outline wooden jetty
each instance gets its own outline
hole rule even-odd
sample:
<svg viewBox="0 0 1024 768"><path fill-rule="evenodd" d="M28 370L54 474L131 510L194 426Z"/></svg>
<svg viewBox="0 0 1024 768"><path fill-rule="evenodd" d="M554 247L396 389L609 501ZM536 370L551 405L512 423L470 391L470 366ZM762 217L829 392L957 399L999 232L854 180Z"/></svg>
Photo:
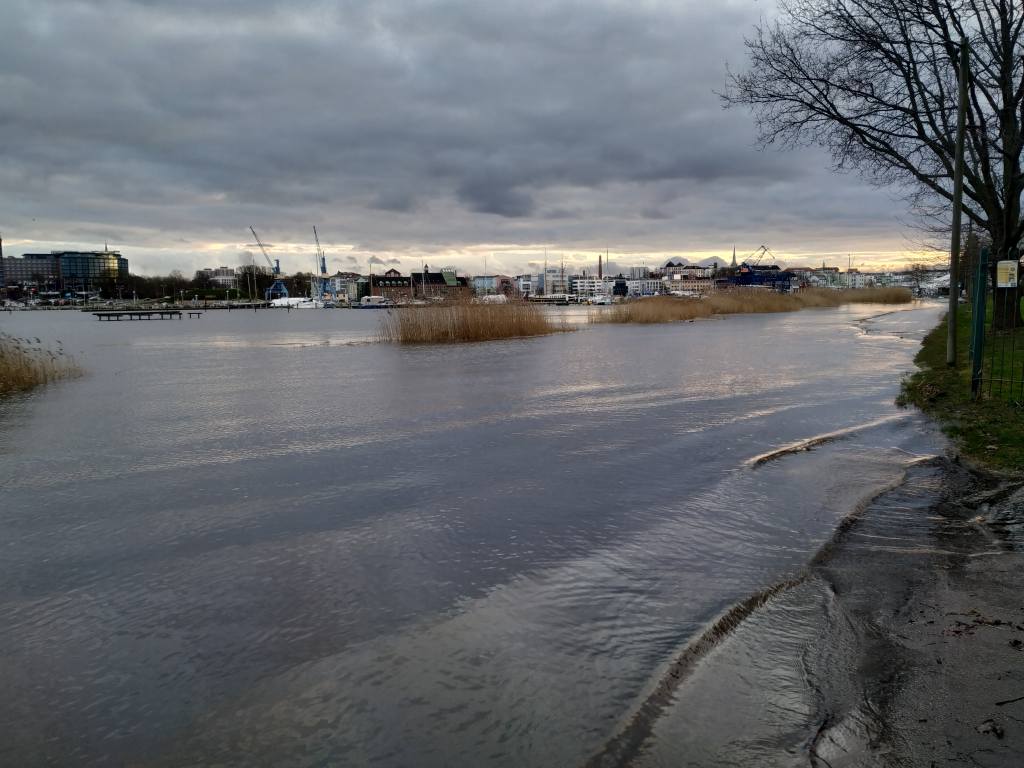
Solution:
<svg viewBox="0 0 1024 768"><path fill-rule="evenodd" d="M176 309L165 309L163 310L120 310L92 312L100 320L141 320L164 319L181 319L186 312L189 317L201 317L202 311L184 311Z"/></svg>

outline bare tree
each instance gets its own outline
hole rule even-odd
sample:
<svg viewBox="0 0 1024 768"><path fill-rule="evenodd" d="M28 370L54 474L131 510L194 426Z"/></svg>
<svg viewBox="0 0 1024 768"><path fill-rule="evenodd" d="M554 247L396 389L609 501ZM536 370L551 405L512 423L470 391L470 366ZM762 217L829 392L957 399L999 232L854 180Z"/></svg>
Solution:
<svg viewBox="0 0 1024 768"><path fill-rule="evenodd" d="M962 251L958 274L961 275L966 289L966 294L969 301L973 301L974 287L981 250L990 247L987 234L980 238L969 222L965 243Z"/></svg>
<svg viewBox="0 0 1024 768"><path fill-rule="evenodd" d="M746 43L750 58L749 71L732 75L724 99L728 105L752 105L759 122L762 142L789 144L818 143L830 149L837 168L853 168L878 184L904 185L919 209L927 211L952 200L956 121L957 71L962 39L970 46L964 202L964 215L991 238L994 254L1004 254L1024 236L1021 213L1024 100L1024 8L1013 0L779 0L781 16L774 24L758 26ZM1010 326L1019 301L995 302L1011 309L995 320L1000 327Z"/></svg>
<svg viewBox="0 0 1024 768"><path fill-rule="evenodd" d="M906 270L905 273L912 286L912 290L915 296L922 297L924 283L933 276L933 265L922 262L917 262L909 265Z"/></svg>

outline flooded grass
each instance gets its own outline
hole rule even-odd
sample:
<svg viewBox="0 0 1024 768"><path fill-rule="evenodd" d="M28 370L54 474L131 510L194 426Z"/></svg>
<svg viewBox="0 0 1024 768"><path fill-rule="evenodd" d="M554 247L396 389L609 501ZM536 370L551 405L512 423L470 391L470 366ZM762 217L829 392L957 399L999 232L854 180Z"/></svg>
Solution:
<svg viewBox="0 0 1024 768"><path fill-rule="evenodd" d="M42 346L39 339L27 340L0 333L0 396L32 389L52 381L80 376L82 372L80 367L66 356L60 348L55 351Z"/></svg>
<svg viewBox="0 0 1024 768"><path fill-rule="evenodd" d="M849 303L884 303L889 304L906 303L912 300L911 292L904 288L868 288L847 290L809 289L789 294L757 289L744 289L715 293L701 299L662 296L630 301L613 306L610 310L590 313L590 323L639 323L644 324L686 321L714 315L787 312L810 308L836 307Z"/></svg>
<svg viewBox="0 0 1024 768"><path fill-rule="evenodd" d="M1024 468L1024 407L1020 404L997 398L983 396L977 399L971 398L970 350L971 306L963 305L957 309L957 365L951 368L946 365L947 326L944 320L926 336L915 360L920 369L904 380L897 405L914 405L937 420L942 426L943 432L953 439L962 453L984 465L1018 473ZM1024 350L1016 353L1016 365L1024 356Z"/></svg>
<svg viewBox="0 0 1024 768"><path fill-rule="evenodd" d="M572 330L571 326L553 318L539 305L522 302L503 304L483 304L463 303L405 308L390 310L381 318L379 337L382 342L408 344L473 342L544 335Z"/></svg>

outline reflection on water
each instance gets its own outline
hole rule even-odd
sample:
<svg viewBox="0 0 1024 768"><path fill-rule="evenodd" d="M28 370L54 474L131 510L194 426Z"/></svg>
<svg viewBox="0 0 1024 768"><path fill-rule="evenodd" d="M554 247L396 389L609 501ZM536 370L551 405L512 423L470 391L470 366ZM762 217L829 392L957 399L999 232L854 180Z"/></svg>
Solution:
<svg viewBox="0 0 1024 768"><path fill-rule="evenodd" d="M564 766L583 763L615 734L681 648L725 607L801 568L858 499L900 479L909 461L935 451L939 440L919 417L892 407L901 372L908 370L920 336L938 319L935 307L861 320L884 310L860 307L655 327L601 326L550 337L470 345L404 348L375 344L376 314L364 311L208 313L200 320L100 325L74 313L19 313L3 319L5 331L61 340L89 369L89 376L1 406L0 417L0 585L0 654L8 696L0 698L0 763L179 764ZM755 465L749 460L788 444L847 429L814 449Z"/></svg>

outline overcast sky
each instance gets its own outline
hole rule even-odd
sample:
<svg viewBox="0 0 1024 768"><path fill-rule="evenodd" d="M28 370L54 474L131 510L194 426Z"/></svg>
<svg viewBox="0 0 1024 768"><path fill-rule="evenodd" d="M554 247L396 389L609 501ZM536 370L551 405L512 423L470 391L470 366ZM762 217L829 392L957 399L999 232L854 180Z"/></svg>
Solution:
<svg viewBox="0 0 1024 768"><path fill-rule="evenodd" d="M906 260L916 248L904 209L893 194L831 170L821 150L758 150L751 115L719 105L727 68L745 66L742 38L773 5L753 0L578 1L410 0L303 2L299 0L5 0L0 39L0 225L6 255L60 248L119 248L139 274L239 263L251 246L251 223L287 271L313 268L312 225L318 225L332 271L389 262L403 269L452 264L473 273L500 272L515 274L544 259L591 264L606 247L617 264L655 264L670 255L729 258L734 242L741 257L764 243L789 264L822 260L846 266L848 251L859 265Z"/></svg>

